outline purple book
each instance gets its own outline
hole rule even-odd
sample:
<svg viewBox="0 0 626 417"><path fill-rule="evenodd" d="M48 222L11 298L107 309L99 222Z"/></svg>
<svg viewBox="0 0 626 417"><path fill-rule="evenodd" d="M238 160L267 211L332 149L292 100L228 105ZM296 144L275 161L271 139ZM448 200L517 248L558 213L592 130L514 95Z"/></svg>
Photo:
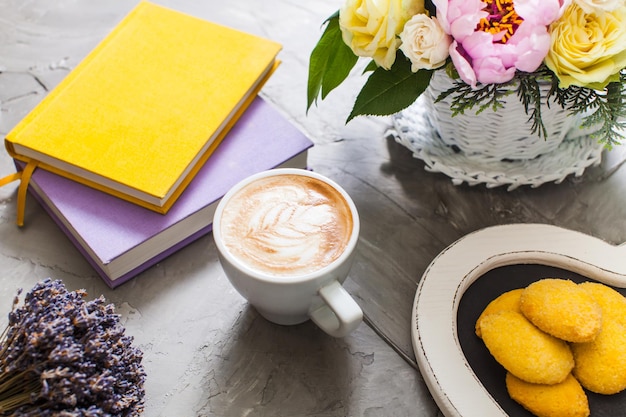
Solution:
<svg viewBox="0 0 626 417"><path fill-rule="evenodd" d="M224 139L178 200L165 215L157 213L43 170L35 170L29 185L30 191L111 288L115 288L166 257L202 236L210 232L214 211L221 197L236 183L244 178L257 172L278 167L307 168L307 150L314 145L307 137L275 109L258 96Z"/></svg>

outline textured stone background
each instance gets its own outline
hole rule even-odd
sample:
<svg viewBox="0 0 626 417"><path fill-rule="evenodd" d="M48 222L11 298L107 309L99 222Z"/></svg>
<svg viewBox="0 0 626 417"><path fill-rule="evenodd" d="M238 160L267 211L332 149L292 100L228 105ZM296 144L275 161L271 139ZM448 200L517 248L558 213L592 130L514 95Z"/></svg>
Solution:
<svg viewBox="0 0 626 417"><path fill-rule="evenodd" d="M117 305L128 330L143 350L148 373L146 416L348 416L435 416L440 414L415 366L410 338L411 308L418 280L438 252L465 234L490 225L526 222L550 223L593 235L615 244L626 242L626 169L622 167L626 151L619 148L605 155L601 166L588 169L582 178L570 177L561 184L547 184L535 189L522 187L514 191L453 185L447 176L425 172L423 163L385 134L390 122L384 118L363 118L344 124L362 80L356 70L347 83L306 114L307 59L321 32L321 23L340 6L338 1L248 0L174 0L157 2L214 21L275 39L283 44L282 65L263 90L263 95L317 143L310 154L309 165L344 186L355 200L363 223L357 260L346 286L364 309L370 326L362 325L353 335L341 340L329 338L310 323L292 327L275 326L260 318L228 284L218 263L212 237L208 235L115 290L109 289L32 198L27 201L27 226L15 227L15 183L0 189L0 306L8 311L17 288L29 289L41 277L61 278L70 289L86 288L92 297L102 294ZM73 68L137 1L127 0L94 1L90 0L0 0L0 133L5 134ZM0 152L0 177L15 171L6 152Z"/></svg>

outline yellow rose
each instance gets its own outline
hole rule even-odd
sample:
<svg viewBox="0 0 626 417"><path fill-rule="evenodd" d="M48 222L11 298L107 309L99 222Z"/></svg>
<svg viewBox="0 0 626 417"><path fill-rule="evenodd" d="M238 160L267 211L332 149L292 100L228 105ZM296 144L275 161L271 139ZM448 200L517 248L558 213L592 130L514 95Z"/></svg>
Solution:
<svg viewBox="0 0 626 417"><path fill-rule="evenodd" d="M567 7L562 17L550 26L551 44L545 63L558 77L560 87L566 88L572 85L597 89L603 89L608 83L619 79L619 71L626 67L626 5L610 12L586 14L577 4L573 3Z"/></svg>
<svg viewBox="0 0 626 417"><path fill-rule="evenodd" d="M586 13L592 13L595 11L599 12L606 11L612 11L617 9L624 4L624 0L574 0Z"/></svg>
<svg viewBox="0 0 626 417"><path fill-rule="evenodd" d="M373 59L378 66L389 69L395 61L396 52L400 44L398 36L402 31L405 23L415 14L424 12L424 0L346 0L344 6L340 9L339 22L344 42L349 46L356 55Z"/></svg>

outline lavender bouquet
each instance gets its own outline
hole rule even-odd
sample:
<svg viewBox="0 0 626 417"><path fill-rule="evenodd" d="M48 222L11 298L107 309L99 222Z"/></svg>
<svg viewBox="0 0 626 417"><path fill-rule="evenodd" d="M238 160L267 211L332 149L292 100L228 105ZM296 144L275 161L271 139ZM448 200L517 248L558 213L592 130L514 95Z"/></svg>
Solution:
<svg viewBox="0 0 626 417"><path fill-rule="evenodd" d="M0 415L20 417L33 416L83 417L110 416L138 416L143 410L145 372L141 364L142 352L132 346L132 337L126 336L112 304L106 304L103 297L86 302L83 298L87 293L83 290L69 292L60 281L45 279L24 296L24 305L18 307L20 290L15 298L7 327L0 337Z"/></svg>

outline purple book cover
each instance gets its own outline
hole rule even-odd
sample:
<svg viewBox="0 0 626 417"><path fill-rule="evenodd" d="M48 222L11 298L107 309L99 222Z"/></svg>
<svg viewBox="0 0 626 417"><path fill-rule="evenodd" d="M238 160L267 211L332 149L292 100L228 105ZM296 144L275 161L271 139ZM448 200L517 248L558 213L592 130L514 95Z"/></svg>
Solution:
<svg viewBox="0 0 626 417"><path fill-rule="evenodd" d="M306 152L313 144L307 137L275 109L258 96L224 139L178 200L165 215L157 213L43 170L36 170L31 179L30 189L33 194L107 283L110 287L116 287L196 239L211 231L211 223L215 207L223 195L237 182L254 173L283 165L306 168ZM125 266L116 266L116 273L108 267L123 258Z"/></svg>

